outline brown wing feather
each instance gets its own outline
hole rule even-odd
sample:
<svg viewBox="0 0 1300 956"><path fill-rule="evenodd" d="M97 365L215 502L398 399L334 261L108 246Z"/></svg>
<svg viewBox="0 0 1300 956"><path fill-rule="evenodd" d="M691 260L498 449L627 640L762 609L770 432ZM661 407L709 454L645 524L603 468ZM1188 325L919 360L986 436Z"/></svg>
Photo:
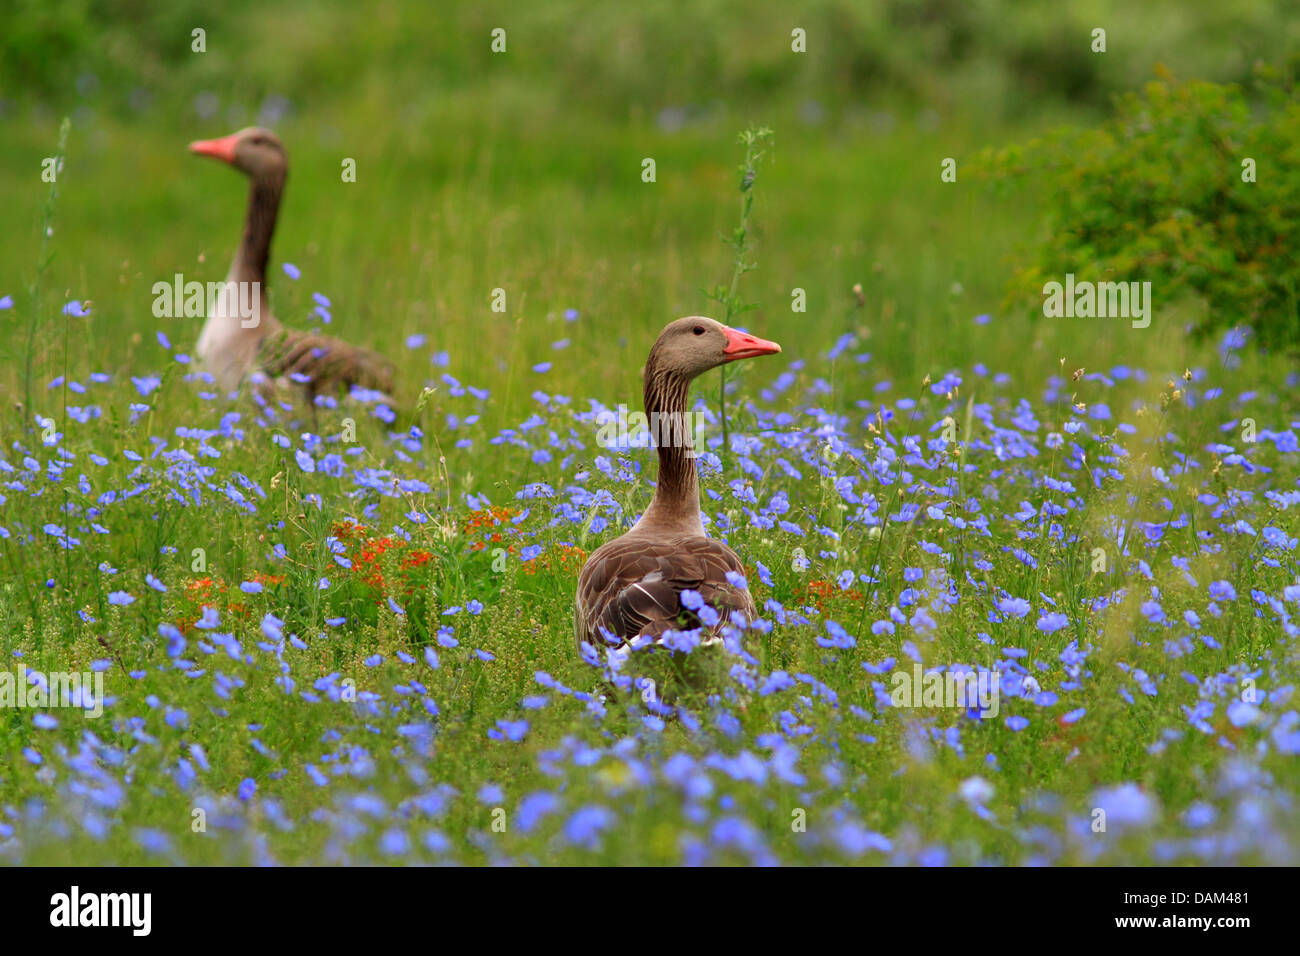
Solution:
<svg viewBox="0 0 1300 956"><path fill-rule="evenodd" d="M393 368L382 356L331 337L297 330L285 329L263 340L258 357L259 366L270 377L301 375L307 380L303 385L310 397L356 386L391 393L393 385Z"/></svg>
<svg viewBox="0 0 1300 956"><path fill-rule="evenodd" d="M579 646L584 639L598 647L610 642L603 639L602 629L623 643L642 635L657 636L672 628L701 626L697 617L681 604L680 595L685 588L697 591L708 605L718 611L721 621L709 631L718 633L732 610L742 611L751 620L757 615L750 591L736 589L726 579L727 571L745 572L735 552L718 540L697 536L661 541L628 534L597 549L587 561L579 578L576 602L576 635Z"/></svg>

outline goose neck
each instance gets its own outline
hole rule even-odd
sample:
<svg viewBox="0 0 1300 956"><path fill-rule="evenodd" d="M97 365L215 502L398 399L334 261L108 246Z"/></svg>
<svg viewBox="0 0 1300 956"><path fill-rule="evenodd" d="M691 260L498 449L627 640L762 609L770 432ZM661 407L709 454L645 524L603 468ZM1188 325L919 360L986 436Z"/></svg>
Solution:
<svg viewBox="0 0 1300 956"><path fill-rule="evenodd" d="M270 247L275 227L284 186L284 174L271 174L254 179L250 189L248 209L241 244L236 256L235 270L243 281L264 282L269 256Z"/></svg>
<svg viewBox="0 0 1300 956"><path fill-rule="evenodd" d="M656 446L659 465L655 495L643 519L653 525L665 525L702 533L699 505L699 492L692 431L687 410L690 379L669 369L662 369L648 362L645 375L645 406L652 437Z"/></svg>

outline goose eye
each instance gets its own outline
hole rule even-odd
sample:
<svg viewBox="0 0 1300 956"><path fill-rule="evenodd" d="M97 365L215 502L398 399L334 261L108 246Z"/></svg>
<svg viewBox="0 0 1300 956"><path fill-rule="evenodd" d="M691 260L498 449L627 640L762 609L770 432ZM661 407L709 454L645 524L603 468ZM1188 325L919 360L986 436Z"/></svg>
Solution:
<svg viewBox="0 0 1300 956"><path fill-rule="evenodd" d="M698 336L703 335L705 331L704 327L696 325L693 329L693 334Z"/></svg>

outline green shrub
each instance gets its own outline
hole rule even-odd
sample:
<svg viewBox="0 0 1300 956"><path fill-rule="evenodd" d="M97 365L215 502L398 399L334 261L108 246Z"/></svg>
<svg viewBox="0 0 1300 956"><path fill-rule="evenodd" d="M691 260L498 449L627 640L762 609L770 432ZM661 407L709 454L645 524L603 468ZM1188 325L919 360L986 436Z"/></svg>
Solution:
<svg viewBox="0 0 1300 956"><path fill-rule="evenodd" d="M1249 99L1240 87L1201 82L1176 83L1166 77L1147 86L1143 94L1120 97L1114 117L1099 128L1062 130L1026 145L986 154L979 166L1003 183L1029 176L1047 180L1049 201L1045 235L1012 281L1010 300L1041 307L1044 283L1074 272L1077 281L1151 281L1157 311L1190 294L1205 305L1193 325L1201 335L1242 323L1254 328L1261 346L1295 348L1300 344L1300 257L1296 255L1295 234L1300 222L1300 106L1294 88L1262 72Z"/></svg>

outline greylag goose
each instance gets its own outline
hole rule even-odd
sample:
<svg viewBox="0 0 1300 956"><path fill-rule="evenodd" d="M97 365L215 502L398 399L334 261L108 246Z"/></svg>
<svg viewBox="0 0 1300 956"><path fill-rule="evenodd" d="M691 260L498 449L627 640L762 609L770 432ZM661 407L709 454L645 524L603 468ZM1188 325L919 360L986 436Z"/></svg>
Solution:
<svg viewBox="0 0 1300 956"><path fill-rule="evenodd" d="M387 393L392 391L392 367L380 356L330 337L286 328L272 315L266 293L266 275L271 241L287 174L287 154L280 140L270 130L250 127L220 139L191 142L191 152L219 159L247 175L251 181L249 204L242 240L220 294L202 330L196 349L200 360L222 389L233 390L256 368L274 381L285 376L302 385L311 403L316 395L354 385Z"/></svg>
<svg viewBox="0 0 1300 956"><path fill-rule="evenodd" d="M691 589L719 614L719 622L705 629L704 643L714 643L734 609L753 621L757 612L749 589L740 589L727 580L728 573L745 574L739 558L727 545L706 535L701 518L695 456L687 413L689 383L703 372L733 361L781 352L780 346L704 317L685 317L668 324L653 345L644 369L644 402L659 460L658 483L650 506L628 532L598 548L586 562L579 576L576 597L575 630L579 651L585 641L596 647L642 646L640 639L659 640L667 630L701 627L700 617L681 602L682 591Z"/></svg>

